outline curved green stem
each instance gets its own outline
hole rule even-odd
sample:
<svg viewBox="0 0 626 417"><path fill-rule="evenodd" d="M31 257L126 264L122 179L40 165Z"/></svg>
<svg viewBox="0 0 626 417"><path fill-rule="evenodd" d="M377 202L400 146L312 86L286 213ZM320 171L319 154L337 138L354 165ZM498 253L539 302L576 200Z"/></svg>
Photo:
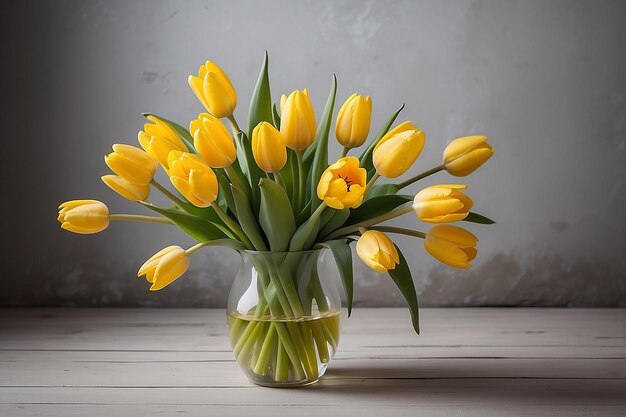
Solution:
<svg viewBox="0 0 626 417"><path fill-rule="evenodd" d="M374 225L400 216L413 211L412 205L406 205L387 213L356 224L338 229L334 232L325 237L325 240L331 240L336 238L359 230L360 227L366 227Z"/></svg>
<svg viewBox="0 0 626 417"><path fill-rule="evenodd" d="M225 117L229 120L230 123L235 136L237 136L239 132L242 132L238 124L235 119L233 114L230 115Z"/></svg>
<svg viewBox="0 0 626 417"><path fill-rule="evenodd" d="M112 214L108 216L110 221L134 221L155 223L164 224L171 224L169 225L175 224L171 220L165 217L158 217L141 215L127 214Z"/></svg>
<svg viewBox="0 0 626 417"><path fill-rule="evenodd" d="M366 196L368 192L374 184L380 177L380 173L379 175L377 171L372 177L368 183L367 182L366 188L364 194L364 196Z"/></svg>
<svg viewBox="0 0 626 417"><path fill-rule="evenodd" d="M422 179L440 171L445 169L445 166L442 164L415 176L409 179L398 184L397 183L398 189L402 189L409 185L410 185Z"/></svg>
<svg viewBox="0 0 626 417"><path fill-rule="evenodd" d="M210 204L227 227L231 229L244 245L247 249L254 250L255 248L249 239L245 234L239 225L235 222L225 213L220 209L216 202Z"/></svg>
<svg viewBox="0 0 626 417"><path fill-rule="evenodd" d="M351 148L346 147L343 147L341 155L341 158L346 157L350 149Z"/></svg>
<svg viewBox="0 0 626 417"><path fill-rule="evenodd" d="M295 151L297 161L298 171L298 185L297 200L296 198L298 210L301 210L304 206L305 194L306 190L305 185L305 178L303 158L302 151Z"/></svg>
<svg viewBox="0 0 626 417"><path fill-rule="evenodd" d="M398 234L406 235L420 238L424 239L426 237L426 233L410 229L388 226L374 226L369 228L372 230L377 230L383 232Z"/></svg>
<svg viewBox="0 0 626 417"><path fill-rule="evenodd" d="M187 211L184 209L185 203L181 199L176 196L155 180L154 179L151 181L151 185L152 185L156 188L168 198L174 202L179 208L185 211Z"/></svg>

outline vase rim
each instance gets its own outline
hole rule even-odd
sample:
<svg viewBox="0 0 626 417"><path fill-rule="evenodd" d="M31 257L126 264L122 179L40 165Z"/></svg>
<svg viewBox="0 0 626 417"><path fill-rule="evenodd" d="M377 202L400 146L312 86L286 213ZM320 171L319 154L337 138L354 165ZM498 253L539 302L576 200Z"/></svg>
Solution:
<svg viewBox="0 0 626 417"><path fill-rule="evenodd" d="M282 255L293 254L303 254L320 252L326 249L326 247L317 248L313 249L298 251L260 251L256 250L242 249L238 250L238 252L253 255L277 255L284 254Z"/></svg>

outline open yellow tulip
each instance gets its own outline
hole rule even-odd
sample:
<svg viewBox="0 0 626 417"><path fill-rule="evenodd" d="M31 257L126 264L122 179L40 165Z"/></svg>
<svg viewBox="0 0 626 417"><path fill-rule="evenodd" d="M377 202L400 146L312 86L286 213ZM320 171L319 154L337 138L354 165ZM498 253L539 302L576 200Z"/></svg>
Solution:
<svg viewBox="0 0 626 417"><path fill-rule="evenodd" d="M194 139L194 146L205 161L213 168L224 168L230 166L236 158L236 147L234 142L227 129L221 121L215 117L207 113L203 113L190 123L190 132Z"/></svg>
<svg viewBox="0 0 626 417"><path fill-rule="evenodd" d="M146 184L145 185L135 184L119 176L113 175L106 175L101 177L102 181L111 189L123 197L131 201L145 201L150 193L150 185Z"/></svg>
<svg viewBox="0 0 626 417"><path fill-rule="evenodd" d="M226 117L232 115L237 105L237 95L233 86L230 80L224 71L216 64L210 61L206 61L204 65L200 66L197 78L191 74L188 78L188 82L193 92L209 113L218 118Z"/></svg>
<svg viewBox="0 0 626 417"><path fill-rule="evenodd" d="M461 177L466 176L473 172L483 164L493 155L494 150L487 142L488 137L480 135L461 137L454 140L445 148L443 155L443 164L448 172L453 175Z"/></svg>
<svg viewBox="0 0 626 417"><path fill-rule="evenodd" d="M198 155L172 150L169 155L168 160L170 181L174 186L189 202L198 207L208 207L214 202L218 194L218 183L216 175L208 165Z"/></svg>
<svg viewBox="0 0 626 417"><path fill-rule="evenodd" d="M258 166L266 173L275 173L280 171L284 166L287 160L287 150L282 136L278 130L268 122L260 122L254 129L252 135L252 148L253 156Z"/></svg>
<svg viewBox="0 0 626 417"><path fill-rule="evenodd" d="M281 107L281 118L280 131L285 141L287 147L297 151L304 150L313 143L316 133L316 122L313 107L309 98L307 89L292 92L285 100Z"/></svg>
<svg viewBox="0 0 626 417"><path fill-rule="evenodd" d="M188 150L186 146L175 131L164 122L153 116L147 116L148 120L153 123L145 123L143 131L138 132L138 141L141 146L151 158L159 162L163 167L167 169L167 161L168 155L171 150L177 150L187 152Z"/></svg>
<svg viewBox="0 0 626 417"><path fill-rule="evenodd" d="M369 133L371 119L372 103L370 96L364 96L354 93L347 99L341 107L338 114L336 124L336 135L337 139L344 147L349 149L361 146L366 139Z"/></svg>
<svg viewBox="0 0 626 417"><path fill-rule="evenodd" d="M69 231L80 234L92 234L100 232L107 228L109 224L109 214L108 207L102 202L95 200L73 200L62 203L59 207L59 211L57 220L61 223L62 228Z"/></svg>
<svg viewBox="0 0 626 417"><path fill-rule="evenodd" d="M146 280L152 284L149 290L154 291L162 289L184 274L188 268L189 264L189 256L185 250L178 246L170 246L161 250L146 261L140 268L137 276L146 275Z"/></svg>
<svg viewBox="0 0 626 417"><path fill-rule="evenodd" d="M395 269L396 265L400 262L399 256L396 247L390 238L385 234L379 231L373 230L366 230L358 240L356 246L356 250L358 255L364 263L377 272L385 272L390 269Z"/></svg>
<svg viewBox="0 0 626 417"><path fill-rule="evenodd" d="M384 177L391 178L395 178L405 173L413 164L420 154L424 146L425 140L425 134L411 123L407 121L390 130L376 145L373 152L373 162L378 174Z"/></svg>
<svg viewBox="0 0 626 417"><path fill-rule="evenodd" d="M451 225L436 225L429 230L424 241L424 245L427 252L436 259L443 263L456 268L465 269L472 267L470 263L476 256L477 252L476 245L478 241L477 237L463 228Z"/></svg>
<svg viewBox="0 0 626 417"><path fill-rule="evenodd" d="M473 204L472 200L460 190L466 189L467 185L451 184L430 186L417 193L414 199L413 208L418 218L424 222L437 223L453 222L462 220L466 217Z"/></svg>
<svg viewBox="0 0 626 417"><path fill-rule="evenodd" d="M337 209L352 208L358 207L363 201L367 178L367 173L365 169L360 167L358 158L350 156L340 159L326 169L322 175L318 184L317 191L318 198L324 201L329 207Z"/></svg>
<svg viewBox="0 0 626 417"><path fill-rule="evenodd" d="M104 157L106 165L116 174L135 184L145 185L151 182L156 172L157 164L146 152L136 147L124 144L113 144L113 152Z"/></svg>

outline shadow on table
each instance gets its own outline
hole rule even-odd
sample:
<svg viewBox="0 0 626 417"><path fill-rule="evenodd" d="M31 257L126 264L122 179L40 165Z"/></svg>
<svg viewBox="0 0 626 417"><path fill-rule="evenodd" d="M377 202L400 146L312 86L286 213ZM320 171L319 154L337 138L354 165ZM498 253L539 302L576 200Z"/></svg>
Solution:
<svg viewBox="0 0 626 417"><path fill-rule="evenodd" d="M368 398L372 400L383 398L403 400L430 399L441 401L479 403L494 400L498 402L513 400L536 401L546 403L555 400L577 403L623 404L624 392L626 392L626 380L619 378L599 378L563 377L573 373L559 372L559 364L551 369L550 376L532 377L520 377L519 365L507 367L497 363L497 360L481 361L480 366L475 369L468 369L466 365L461 371L454 363L433 365L423 362L413 363L409 359L405 363L390 365L374 361L368 365L353 367L342 365L329 369L325 376L316 384L306 389L326 395L336 395Z"/></svg>

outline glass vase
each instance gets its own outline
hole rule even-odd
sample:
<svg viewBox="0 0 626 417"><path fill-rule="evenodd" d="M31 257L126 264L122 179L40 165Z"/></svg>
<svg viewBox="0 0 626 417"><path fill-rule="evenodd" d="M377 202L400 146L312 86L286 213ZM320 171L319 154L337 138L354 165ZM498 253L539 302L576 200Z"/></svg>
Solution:
<svg viewBox="0 0 626 417"><path fill-rule="evenodd" d="M337 273L322 256L324 249L298 252L267 252L241 251L242 264L231 289L227 307L229 336L236 360L251 381L259 385L273 387L294 387L315 383L323 375L337 348L340 332L341 302L337 285L340 281Z"/></svg>

